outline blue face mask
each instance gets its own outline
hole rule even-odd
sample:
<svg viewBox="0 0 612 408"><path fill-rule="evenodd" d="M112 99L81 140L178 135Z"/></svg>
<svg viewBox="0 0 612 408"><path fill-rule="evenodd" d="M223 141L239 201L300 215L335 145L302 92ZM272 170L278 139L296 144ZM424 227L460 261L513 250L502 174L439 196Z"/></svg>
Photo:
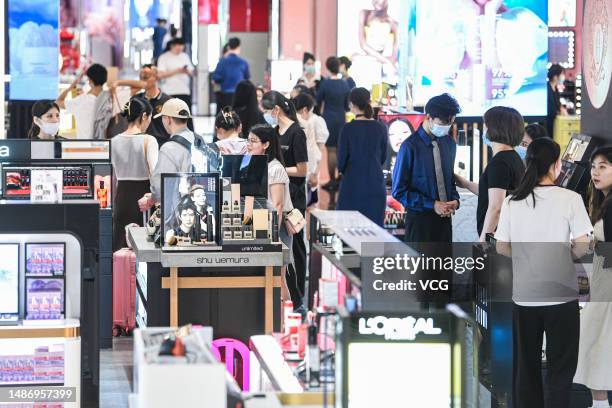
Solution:
<svg viewBox="0 0 612 408"><path fill-rule="evenodd" d="M305 73L313 75L316 74L316 66L314 65L305 65L304 67L304 71Z"/></svg>
<svg viewBox="0 0 612 408"><path fill-rule="evenodd" d="M492 148L493 146L492 142L490 140L486 131L483 134L483 143L487 146Z"/></svg>
<svg viewBox="0 0 612 408"><path fill-rule="evenodd" d="M264 113L264 120L270 125L274 127L276 127L278 124L278 119L271 115L273 114L269 113Z"/></svg>
<svg viewBox="0 0 612 408"><path fill-rule="evenodd" d="M526 160L526 156L527 148L523 146L517 146L516 145L515 150L520 157L524 162Z"/></svg>

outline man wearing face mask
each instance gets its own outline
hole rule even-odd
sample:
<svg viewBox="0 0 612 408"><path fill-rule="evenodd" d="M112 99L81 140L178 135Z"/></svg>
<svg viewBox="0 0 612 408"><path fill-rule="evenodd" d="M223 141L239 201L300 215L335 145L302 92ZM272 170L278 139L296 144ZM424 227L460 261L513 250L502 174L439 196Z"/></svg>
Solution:
<svg viewBox="0 0 612 408"><path fill-rule="evenodd" d="M406 229L405 242L419 243L452 242L452 226L451 217L459 206L459 195L457 191L453 171L456 152L456 143L449 133L456 116L461 110L456 100L448 94L442 94L429 100L425 107L426 119L416 132L403 142L398 153L393 175L392 196L403 205L406 211Z"/></svg>

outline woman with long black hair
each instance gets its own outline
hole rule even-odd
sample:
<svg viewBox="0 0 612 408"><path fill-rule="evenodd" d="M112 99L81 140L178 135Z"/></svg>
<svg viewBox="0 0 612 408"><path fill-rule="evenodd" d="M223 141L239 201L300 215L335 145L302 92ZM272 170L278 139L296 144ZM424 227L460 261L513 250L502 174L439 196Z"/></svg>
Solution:
<svg viewBox="0 0 612 408"><path fill-rule="evenodd" d="M289 234L283 221L285 215L293 209L293 205L290 197L289 184L289 178L283 164L284 160L278 140L275 129L267 125L256 125L251 131L247 140L248 146L248 153L252 155L266 155L268 159L268 204L271 209L277 212L279 223L279 236L281 240L290 250L290 266L294 261L292 254L293 237ZM286 277L284 269L282 275L284 281L286 279L292 283L286 288L286 283L282 285L281 295L282 301L289 300L289 295L293 303L297 302L300 303L302 294L298 291L296 291L297 285L295 274L289 273Z"/></svg>
<svg viewBox="0 0 612 408"><path fill-rule="evenodd" d="M305 133L298 122L296 111L292 102L277 91L271 91L264 94L261 104L266 122L275 127L285 163L285 167L290 181L290 189L293 206L305 215L306 209L306 177L308 165L307 142ZM305 291L306 263L306 252L303 231L294 235L293 244L293 250L298 287L299 292L303 295ZM303 303L294 301L294 308L300 309Z"/></svg>
<svg viewBox="0 0 612 408"><path fill-rule="evenodd" d="M578 366L574 382L579 384L583 384L591 390L593 401L592 408L609 408L608 391L612 389L612 365L604 356L612 356L612 303L609 298L612 293L612 269L611 265L612 251L610 251L612 239L612 185L612 147L604 147L596 150L591 156L591 170L592 190L590 210L591 214L591 220L594 225L595 255L593 262L593 269L589 277L590 289L590 299L581 312L581 324Z"/></svg>
<svg viewBox="0 0 612 408"><path fill-rule="evenodd" d="M142 215L138 207L138 200L144 195L150 192L150 174L157 164L158 154L158 143L154 137L145 133L151 122L152 116L152 107L148 100L135 95L125 106L121 115L127 118L128 126L126 131L114 137L111 144L113 169L117 185L114 199L113 230L113 249L117 250L126 247L124 226L133 223L142 223Z"/></svg>
<svg viewBox="0 0 612 408"><path fill-rule="evenodd" d="M580 195L572 191L556 186L555 181L561 172L560 146L550 139L536 139L527 149L525 174L517 189L504 200L496 233L498 251L512 256L513 274L513 297L514 406L518 408L569 408L572 384L577 365L580 326L577 279L570 249L570 243L578 247L588 245L593 228ZM546 337L547 377L545 386L542 381L541 355L544 333Z"/></svg>
<svg viewBox="0 0 612 408"><path fill-rule="evenodd" d="M263 116L259 108L257 97L257 89L251 81L247 80L240 81L236 88L232 104L233 109L239 117L242 124L242 130L241 134L244 139L247 139L250 129L255 125L265 123Z"/></svg>

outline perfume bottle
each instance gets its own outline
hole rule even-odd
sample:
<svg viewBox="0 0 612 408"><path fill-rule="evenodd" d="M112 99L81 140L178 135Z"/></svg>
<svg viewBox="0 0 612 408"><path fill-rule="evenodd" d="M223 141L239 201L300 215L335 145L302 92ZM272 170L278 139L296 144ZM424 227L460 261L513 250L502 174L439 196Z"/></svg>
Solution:
<svg viewBox="0 0 612 408"><path fill-rule="evenodd" d="M96 192L98 199L101 208L106 208L108 205L108 191L105 187L104 181L102 179L100 182L100 186L97 190Z"/></svg>

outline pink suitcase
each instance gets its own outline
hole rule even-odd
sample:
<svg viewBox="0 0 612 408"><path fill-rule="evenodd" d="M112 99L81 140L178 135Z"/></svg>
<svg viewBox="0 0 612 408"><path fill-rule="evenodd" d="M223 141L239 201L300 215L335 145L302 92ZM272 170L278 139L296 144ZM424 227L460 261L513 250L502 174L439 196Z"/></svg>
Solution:
<svg viewBox="0 0 612 408"><path fill-rule="evenodd" d="M130 249L124 248L117 251L113 254L113 334L115 337L123 334L128 334L136 327L136 254Z"/></svg>

